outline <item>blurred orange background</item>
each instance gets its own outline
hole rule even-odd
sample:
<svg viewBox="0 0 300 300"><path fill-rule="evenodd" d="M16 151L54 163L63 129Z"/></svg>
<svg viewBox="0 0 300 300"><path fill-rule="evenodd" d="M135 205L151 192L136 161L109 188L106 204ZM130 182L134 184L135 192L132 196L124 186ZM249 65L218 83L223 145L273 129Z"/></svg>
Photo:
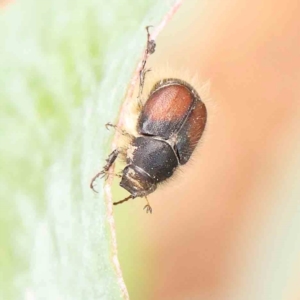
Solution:
<svg viewBox="0 0 300 300"><path fill-rule="evenodd" d="M153 70L166 64L199 76L201 81L211 81L210 100L206 103L208 110L208 125L202 141L193 158L176 177L149 197L153 210L151 217L141 212L144 202L140 199L119 207L116 216L121 259L125 277L137 278L128 282L131 299L210 299L299 299L300 261L300 180L300 142L300 84L300 1L287 1L187 0L159 36L156 51L149 61Z"/></svg>

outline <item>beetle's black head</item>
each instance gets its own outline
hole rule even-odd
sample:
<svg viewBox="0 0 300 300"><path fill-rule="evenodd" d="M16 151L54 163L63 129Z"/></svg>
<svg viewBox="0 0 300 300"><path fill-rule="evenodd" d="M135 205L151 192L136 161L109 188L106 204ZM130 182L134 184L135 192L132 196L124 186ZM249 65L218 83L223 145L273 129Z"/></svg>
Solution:
<svg viewBox="0 0 300 300"><path fill-rule="evenodd" d="M120 181L120 186L127 190L134 198L137 197L142 197L147 195L153 192L156 188L156 184L152 178L142 169L136 166L131 164L131 165L126 166L123 171L123 174L121 182Z"/></svg>

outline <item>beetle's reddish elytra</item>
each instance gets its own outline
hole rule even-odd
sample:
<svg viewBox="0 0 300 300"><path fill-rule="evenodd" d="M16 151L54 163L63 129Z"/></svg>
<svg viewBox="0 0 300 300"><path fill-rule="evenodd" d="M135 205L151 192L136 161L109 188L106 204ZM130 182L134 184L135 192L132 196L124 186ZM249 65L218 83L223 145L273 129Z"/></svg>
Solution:
<svg viewBox="0 0 300 300"><path fill-rule="evenodd" d="M103 170L94 177L91 183L91 189L96 177L108 175L110 167L114 164L116 159L121 152L126 156L126 166L117 176L121 177L120 186L127 190L131 194L126 198L113 204L116 205L137 197L145 197L147 201L146 212L153 212L146 196L156 190L157 184L162 182L171 177L178 166L183 165L187 163L203 133L206 124L207 116L206 108L195 89L188 83L179 79L170 78L161 80L155 84L141 110L137 124L137 128L138 136L131 136L131 141L124 152L123 148L115 149L109 156ZM140 89L138 98L140 98L144 83L146 71L145 66L148 54L153 54L155 45L151 39L147 28L147 45L142 68L140 72ZM128 134L122 130L121 134ZM108 123L108 126L117 127ZM149 44L152 48L149 51Z"/></svg>

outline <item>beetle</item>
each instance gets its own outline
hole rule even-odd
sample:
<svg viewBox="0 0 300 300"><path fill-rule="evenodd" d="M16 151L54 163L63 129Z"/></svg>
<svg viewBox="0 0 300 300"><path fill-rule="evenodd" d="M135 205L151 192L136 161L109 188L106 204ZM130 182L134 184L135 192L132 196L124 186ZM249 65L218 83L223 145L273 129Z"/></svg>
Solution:
<svg viewBox="0 0 300 300"><path fill-rule="evenodd" d="M206 125L207 117L207 112L206 107L195 89L188 83L182 80L174 78L166 78L157 82L152 89L144 105L142 105L141 110L136 127L137 131L137 136L132 136L123 130L120 130L122 134L131 136L131 141L125 151L121 148L117 148L110 154L102 171L97 174L93 179L90 185L92 189L96 177L108 175L110 167L114 164L119 154L125 155L126 159L126 165L120 174L114 174L121 177L120 186L129 192L129 196L122 200L114 203L116 205L137 197L145 197L147 201L147 205L143 208L148 212L152 213L152 209L147 199L147 195L155 191L158 185L172 176L176 168L187 163L203 133ZM146 73L144 59L143 64L143 68L140 72L140 88L139 97L140 97ZM117 126L107 123L106 127L113 127L119 130ZM147 50L149 46L149 33L147 28L148 35ZM151 45L153 50L153 44L153 40Z"/></svg>

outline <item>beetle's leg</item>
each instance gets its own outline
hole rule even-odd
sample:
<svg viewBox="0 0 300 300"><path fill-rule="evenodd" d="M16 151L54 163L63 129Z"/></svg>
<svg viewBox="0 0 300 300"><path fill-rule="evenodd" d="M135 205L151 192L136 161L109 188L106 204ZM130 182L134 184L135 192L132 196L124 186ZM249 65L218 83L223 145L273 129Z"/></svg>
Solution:
<svg viewBox="0 0 300 300"><path fill-rule="evenodd" d="M146 49L144 53L144 57L143 59L141 68L139 72L140 81L139 85L139 89L138 98L140 105L142 104L141 97L143 90L145 78L146 73L150 71L150 69L147 69L145 68L147 60L149 55L153 54L155 51L156 44L154 40L151 40L150 34L149 32L149 28L153 26L148 26L146 27L147 35L147 42Z"/></svg>
<svg viewBox="0 0 300 300"><path fill-rule="evenodd" d="M111 153L110 154L106 160L107 163L106 164L103 168L102 171L98 172L92 179L90 184L90 188L95 192L97 193L97 192L94 188L94 183L97 178L101 176L105 177L108 173L108 171L110 168L114 163L116 159L120 152L120 150L118 149L116 149ZM117 176L119 176L118 174Z"/></svg>
<svg viewBox="0 0 300 300"><path fill-rule="evenodd" d="M140 72L140 78L139 91L138 98L139 104L138 102L139 107L140 111L143 105L142 95L144 86L145 79L146 73L151 71L150 67L149 69L142 69Z"/></svg>
<svg viewBox="0 0 300 300"><path fill-rule="evenodd" d="M108 131L111 126L113 128L122 135L129 137L131 139L132 139L135 137L126 131L120 128L116 125L109 123L105 124L105 126Z"/></svg>
<svg viewBox="0 0 300 300"><path fill-rule="evenodd" d="M122 203L134 198L131 194L130 196L129 196L124 199L117 202L114 202L113 205L115 205L122 204Z"/></svg>
<svg viewBox="0 0 300 300"><path fill-rule="evenodd" d="M148 26L146 26L147 36L147 50L146 48L147 54L152 55L155 51L156 44L155 41L150 39L151 35L150 37L149 28L154 26L150 25Z"/></svg>
<svg viewBox="0 0 300 300"><path fill-rule="evenodd" d="M145 195L146 202L147 200L147 205L145 205L144 209L146 209L146 213L150 213L149 212L152 214L152 207L151 207L147 197Z"/></svg>

